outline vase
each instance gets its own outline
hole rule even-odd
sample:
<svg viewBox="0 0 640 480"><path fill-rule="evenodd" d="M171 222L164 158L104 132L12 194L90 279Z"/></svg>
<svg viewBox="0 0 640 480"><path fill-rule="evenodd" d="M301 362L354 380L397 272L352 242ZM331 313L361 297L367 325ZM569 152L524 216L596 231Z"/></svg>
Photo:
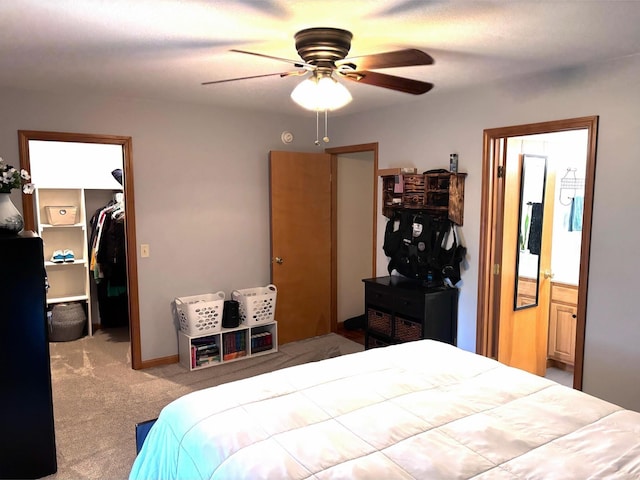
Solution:
<svg viewBox="0 0 640 480"><path fill-rule="evenodd" d="M24 221L22 216L12 201L9 193L0 193L0 235L16 235L22 231L24 227Z"/></svg>

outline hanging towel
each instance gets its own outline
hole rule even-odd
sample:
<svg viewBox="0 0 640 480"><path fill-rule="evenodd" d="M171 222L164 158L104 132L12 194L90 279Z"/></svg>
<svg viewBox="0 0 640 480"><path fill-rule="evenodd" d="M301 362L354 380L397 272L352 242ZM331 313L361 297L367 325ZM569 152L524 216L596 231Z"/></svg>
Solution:
<svg viewBox="0 0 640 480"><path fill-rule="evenodd" d="M577 196L572 199L569 218L568 231L572 232L575 231L582 231L583 208L584 206L584 198L580 196Z"/></svg>
<svg viewBox="0 0 640 480"><path fill-rule="evenodd" d="M536 255L540 255L542 227L542 203L532 203L531 212L531 217L529 229L528 249L531 254Z"/></svg>

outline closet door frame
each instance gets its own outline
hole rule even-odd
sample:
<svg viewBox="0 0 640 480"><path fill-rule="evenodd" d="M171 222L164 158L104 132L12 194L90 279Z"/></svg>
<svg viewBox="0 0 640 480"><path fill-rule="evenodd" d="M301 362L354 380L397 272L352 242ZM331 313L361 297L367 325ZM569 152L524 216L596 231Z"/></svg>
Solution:
<svg viewBox="0 0 640 480"><path fill-rule="evenodd" d="M125 232L126 236L127 262L127 286L128 294L129 326L132 366L135 370L143 368L141 354L138 278L137 267L137 250L135 214L134 187L132 149L132 138L128 136L104 135L61 132L18 130L19 141L20 163L21 168L31 171L30 164L29 141L33 140L121 145L123 153L124 195L126 218ZM36 231L33 195L22 194L25 229Z"/></svg>

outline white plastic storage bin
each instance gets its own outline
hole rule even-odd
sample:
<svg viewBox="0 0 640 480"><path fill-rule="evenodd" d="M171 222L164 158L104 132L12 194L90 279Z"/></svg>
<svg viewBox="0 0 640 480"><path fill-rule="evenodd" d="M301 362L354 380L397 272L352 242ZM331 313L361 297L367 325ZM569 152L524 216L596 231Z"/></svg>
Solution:
<svg viewBox="0 0 640 480"><path fill-rule="evenodd" d="M218 291L217 293L176 298L175 303L180 325L180 330L188 335L193 336L219 332L221 330L222 322L223 308L225 296L224 292Z"/></svg>
<svg viewBox="0 0 640 480"><path fill-rule="evenodd" d="M274 321L275 313L277 289L275 285L271 284L263 287L235 290L232 293L232 298L239 302L239 309L241 322L246 325L251 326L267 323Z"/></svg>

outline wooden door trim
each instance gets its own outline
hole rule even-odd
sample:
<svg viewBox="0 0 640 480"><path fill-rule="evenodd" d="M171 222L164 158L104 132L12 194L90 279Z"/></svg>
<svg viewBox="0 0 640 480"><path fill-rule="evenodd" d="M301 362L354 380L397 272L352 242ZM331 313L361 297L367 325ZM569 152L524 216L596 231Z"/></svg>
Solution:
<svg viewBox="0 0 640 480"><path fill-rule="evenodd" d="M325 149L325 153L331 154L332 179L337 177L337 163L338 155L352 153L373 152L373 176L372 180L373 188L372 211L372 243L372 269L371 276L375 278L377 269L377 228L378 192L377 174L378 168L378 142L371 143L329 148ZM337 225L337 182L332 181L332 220L331 224L332 232L332 266L331 271L332 277L331 281L332 285L332 305L331 332L337 332Z"/></svg>
<svg viewBox="0 0 640 480"><path fill-rule="evenodd" d="M338 216L337 193L337 182L333 179L337 179L337 168L338 156L335 154L330 154L331 188L331 219L330 223L331 233L331 292L330 325L330 332L337 332L337 306L338 302L337 295L337 277L338 273L337 262L337 236L337 220Z"/></svg>
<svg viewBox="0 0 640 480"><path fill-rule="evenodd" d="M598 115L561 120L489 129L484 130L483 139L483 154L479 259L476 351L480 354L491 357L497 356L497 339L498 320L495 314L496 285L500 283L500 275L493 275L493 267L496 262L496 246L502 236L499 214L504 192L500 182L496 181L501 159L498 151L501 146L500 141L506 137L521 136L584 129L588 129L588 144L585 174L586 178L583 217L583 224L589 227L582 230L577 314L574 388L582 390L587 297L588 287L591 230L597 146Z"/></svg>
<svg viewBox="0 0 640 480"><path fill-rule="evenodd" d="M495 323L488 321L496 316L494 312L500 308L496 303L499 298L494 294L494 290L500 288L501 276L497 275L492 283L493 269L494 265L500 264L499 256L502 249L502 238L496 234L498 222L502 221L503 202L504 198L503 182L496 182L496 171L498 167L504 167L504 149L506 142L500 142L489 137L485 129L483 147L482 185L481 190L482 203L480 224L481 228L479 243L479 268L477 316L476 351L481 354L491 358L497 358L497 343L498 333L495 329Z"/></svg>
<svg viewBox="0 0 640 480"><path fill-rule="evenodd" d="M146 368L142 361L140 331L138 278L137 267L137 251L135 212L132 140L130 136L103 135L62 132L18 130L20 162L21 167L31 172L30 165L29 140L109 144L121 145L123 150L124 194L126 217L125 225L127 256L127 282L129 309L129 322L132 368L137 369ZM33 195L29 195L22 193L25 228L31 230L35 230L35 225Z"/></svg>

